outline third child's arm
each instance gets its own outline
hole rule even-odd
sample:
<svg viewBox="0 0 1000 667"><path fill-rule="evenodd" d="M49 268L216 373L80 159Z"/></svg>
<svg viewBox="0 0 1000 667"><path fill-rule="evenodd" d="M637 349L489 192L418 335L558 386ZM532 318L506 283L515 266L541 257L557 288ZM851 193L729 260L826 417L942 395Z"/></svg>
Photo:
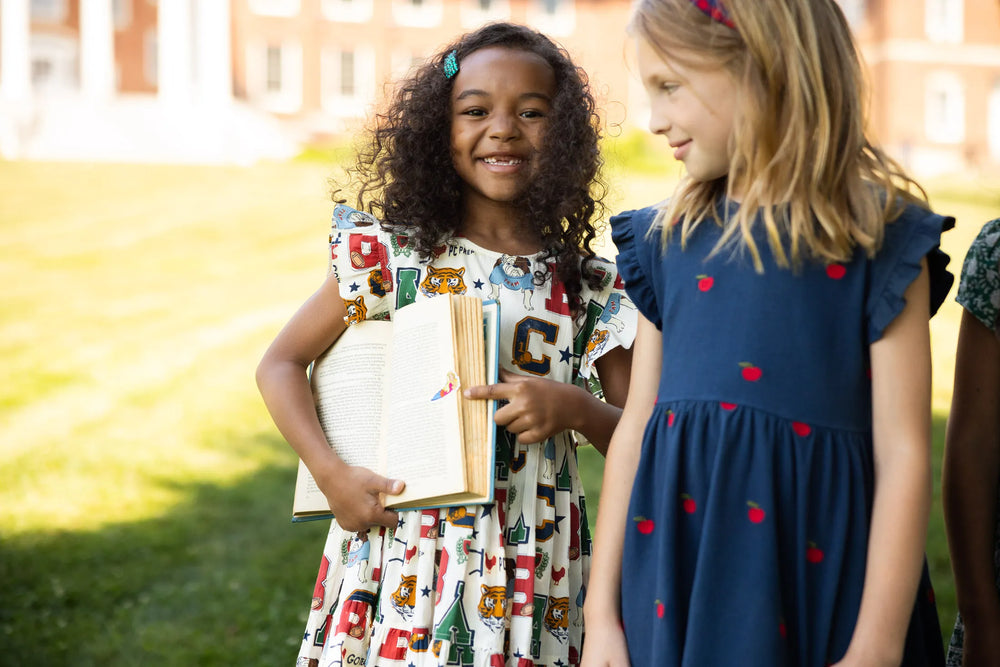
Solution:
<svg viewBox="0 0 1000 667"><path fill-rule="evenodd" d="M607 453L594 541L595 547L584 610L587 635L582 665L589 667L625 666L629 664L620 615L620 595L622 552L630 496L640 456L643 432L655 404L660 378L662 351L661 331L640 314L634 348L636 357L643 362L632 365L631 382L623 414L613 435Z"/></svg>
<svg viewBox="0 0 1000 667"><path fill-rule="evenodd" d="M397 515L382 506L379 493L400 493L403 482L389 480L363 468L346 465L330 448L318 419L307 375L308 366L336 340L346 327L345 321L346 311L336 279L331 275L320 288L299 310L277 336L263 356L256 373L257 383L267 407L277 427L308 468L326 497L342 528L353 531L365 529L374 524L396 526Z"/></svg>
<svg viewBox="0 0 1000 667"><path fill-rule="evenodd" d="M994 559L997 498L1000 479L1000 338L967 311L963 311L957 347L954 388L947 429L943 479L944 511L956 588L958 607L964 621L963 664L967 667L992 665L1000 654L1000 597L994 584Z"/></svg>
<svg viewBox="0 0 1000 667"><path fill-rule="evenodd" d="M929 335L929 278L925 260L921 273L905 292L905 307L886 329L883 337L871 345L872 395L875 483L866 573L858 619L847 653L838 666L857 665L899 665L921 573L931 498L930 430L931 361Z"/></svg>

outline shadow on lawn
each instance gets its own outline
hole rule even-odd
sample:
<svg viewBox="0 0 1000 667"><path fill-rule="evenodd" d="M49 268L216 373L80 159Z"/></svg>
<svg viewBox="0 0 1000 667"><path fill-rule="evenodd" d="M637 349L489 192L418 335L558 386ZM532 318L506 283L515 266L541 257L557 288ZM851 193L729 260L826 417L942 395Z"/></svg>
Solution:
<svg viewBox="0 0 1000 667"><path fill-rule="evenodd" d="M293 665L327 528L326 522L293 525L288 521L295 463L263 469L231 486L176 483L187 499L161 517L84 533L26 534L0 542L0 665L269 665ZM288 448L277 436L257 435L256 440L265 446Z"/></svg>

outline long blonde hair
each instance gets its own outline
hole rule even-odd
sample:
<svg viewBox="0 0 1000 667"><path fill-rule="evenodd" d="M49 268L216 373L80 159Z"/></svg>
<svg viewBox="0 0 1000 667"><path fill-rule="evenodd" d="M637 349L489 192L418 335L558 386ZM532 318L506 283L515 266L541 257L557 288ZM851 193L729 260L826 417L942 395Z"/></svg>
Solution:
<svg viewBox="0 0 1000 667"><path fill-rule="evenodd" d="M690 0L638 0L628 27L631 35L645 40L661 55L698 67L724 67L739 89L728 175L704 183L685 177L659 214L658 221L679 221L683 244L698 225L710 217L725 228L714 253L725 247L746 249L759 272L764 268L751 232L759 209L773 257L780 267L797 266L806 258L826 263L847 261L859 246L871 257L881 245L885 225L899 215L906 201L926 205L927 194L900 166L867 138L866 88L859 54L846 21L835 0L725 0L723 7L735 26L735 30L701 12ZM718 198L739 193L740 207L725 222L719 217ZM664 245L668 242L672 225L662 225Z"/></svg>

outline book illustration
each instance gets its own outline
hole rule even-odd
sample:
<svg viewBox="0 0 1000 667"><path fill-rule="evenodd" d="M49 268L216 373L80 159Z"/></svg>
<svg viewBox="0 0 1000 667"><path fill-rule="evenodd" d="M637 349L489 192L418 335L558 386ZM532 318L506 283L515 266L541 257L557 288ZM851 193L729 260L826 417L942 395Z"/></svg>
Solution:
<svg viewBox="0 0 1000 667"><path fill-rule="evenodd" d="M449 371L447 375L447 383L430 399L433 401L440 399L448 395L460 386L459 379L453 371Z"/></svg>

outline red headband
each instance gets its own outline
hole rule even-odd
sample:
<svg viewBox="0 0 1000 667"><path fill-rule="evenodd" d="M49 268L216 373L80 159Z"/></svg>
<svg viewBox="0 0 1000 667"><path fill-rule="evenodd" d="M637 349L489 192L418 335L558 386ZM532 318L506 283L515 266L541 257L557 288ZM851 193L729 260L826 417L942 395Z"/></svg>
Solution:
<svg viewBox="0 0 1000 667"><path fill-rule="evenodd" d="M734 30L735 26L723 8L720 0L690 0L694 6L714 20Z"/></svg>

